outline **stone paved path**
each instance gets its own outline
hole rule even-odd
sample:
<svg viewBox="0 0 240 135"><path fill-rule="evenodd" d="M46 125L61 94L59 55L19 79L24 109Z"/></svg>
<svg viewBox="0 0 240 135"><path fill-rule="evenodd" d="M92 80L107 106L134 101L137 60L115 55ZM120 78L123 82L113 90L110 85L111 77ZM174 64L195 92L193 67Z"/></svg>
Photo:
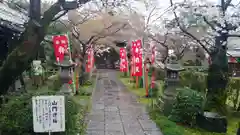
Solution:
<svg viewBox="0 0 240 135"><path fill-rule="evenodd" d="M91 112L88 116L88 120L87 135L163 135L159 130L156 125L149 117L146 111L143 106L136 101L136 97L127 91L123 84L117 79L116 72L112 70L99 70L99 72L95 91L93 95L93 103Z"/></svg>

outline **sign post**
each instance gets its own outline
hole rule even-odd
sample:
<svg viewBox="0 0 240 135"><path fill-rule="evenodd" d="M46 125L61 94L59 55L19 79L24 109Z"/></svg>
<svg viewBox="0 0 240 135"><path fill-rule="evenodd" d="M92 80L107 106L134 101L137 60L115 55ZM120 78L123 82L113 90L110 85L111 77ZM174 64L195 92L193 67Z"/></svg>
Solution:
<svg viewBox="0 0 240 135"><path fill-rule="evenodd" d="M39 133L49 132L49 135L53 132L64 132L65 130L65 101L64 96L35 96L37 97L32 97L33 118L33 122L34 132Z"/></svg>

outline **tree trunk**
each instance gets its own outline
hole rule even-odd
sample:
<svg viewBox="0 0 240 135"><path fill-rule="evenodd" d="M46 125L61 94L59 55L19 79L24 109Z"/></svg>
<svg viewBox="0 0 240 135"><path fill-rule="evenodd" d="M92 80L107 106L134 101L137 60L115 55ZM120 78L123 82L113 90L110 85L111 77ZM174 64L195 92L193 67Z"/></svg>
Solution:
<svg viewBox="0 0 240 135"><path fill-rule="evenodd" d="M37 51L40 45L41 41L43 41L45 35L48 27L51 22L57 13L58 14L61 10L60 3L56 3L50 7L44 14L42 19L41 20L40 25L41 23L41 27L37 26L31 19L26 26L27 26L20 40L19 39L19 44L7 57L7 58L4 63L0 69L0 78L1 86L0 95L2 95L6 94L9 87L16 79L16 78L24 72L29 66L35 57L36 57Z"/></svg>
<svg viewBox="0 0 240 135"><path fill-rule="evenodd" d="M207 95L207 101L206 108L208 111L212 111L214 110L220 113L225 115L227 113L226 106L225 102L226 104L227 93L226 88L228 81L228 65L226 53L226 47L222 45L225 41L226 43L226 38L222 36L218 37L216 37L215 45L216 45L215 51L210 55L211 57L212 63L209 67L207 79L207 86L208 90Z"/></svg>
<svg viewBox="0 0 240 135"><path fill-rule="evenodd" d="M24 91L26 90L26 87L23 75L21 74L19 77L19 79Z"/></svg>

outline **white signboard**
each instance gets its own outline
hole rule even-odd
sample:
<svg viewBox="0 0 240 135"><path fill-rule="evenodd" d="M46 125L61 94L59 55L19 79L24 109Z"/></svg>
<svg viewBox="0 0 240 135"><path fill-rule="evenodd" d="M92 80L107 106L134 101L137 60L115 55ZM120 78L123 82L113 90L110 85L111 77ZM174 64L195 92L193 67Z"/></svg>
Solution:
<svg viewBox="0 0 240 135"><path fill-rule="evenodd" d="M33 116L34 133L35 132L39 133L42 132L61 132L65 131L65 105L64 96L35 96L37 97L32 97Z"/></svg>

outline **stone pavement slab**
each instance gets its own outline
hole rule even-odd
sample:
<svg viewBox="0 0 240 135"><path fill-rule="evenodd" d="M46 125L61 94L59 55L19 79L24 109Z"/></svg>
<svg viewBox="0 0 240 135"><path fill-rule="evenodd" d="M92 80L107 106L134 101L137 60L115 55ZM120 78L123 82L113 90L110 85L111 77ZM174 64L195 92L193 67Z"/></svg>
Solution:
<svg viewBox="0 0 240 135"><path fill-rule="evenodd" d="M141 104L137 102L137 98L133 94L129 93L121 82L117 79L116 72L111 70L99 70L99 77L96 83L96 88L94 92L92 105L92 109L88 116L87 121L88 119L88 125L86 133L88 135L162 135L161 131L158 128L154 122L150 119L148 114L145 108Z"/></svg>

